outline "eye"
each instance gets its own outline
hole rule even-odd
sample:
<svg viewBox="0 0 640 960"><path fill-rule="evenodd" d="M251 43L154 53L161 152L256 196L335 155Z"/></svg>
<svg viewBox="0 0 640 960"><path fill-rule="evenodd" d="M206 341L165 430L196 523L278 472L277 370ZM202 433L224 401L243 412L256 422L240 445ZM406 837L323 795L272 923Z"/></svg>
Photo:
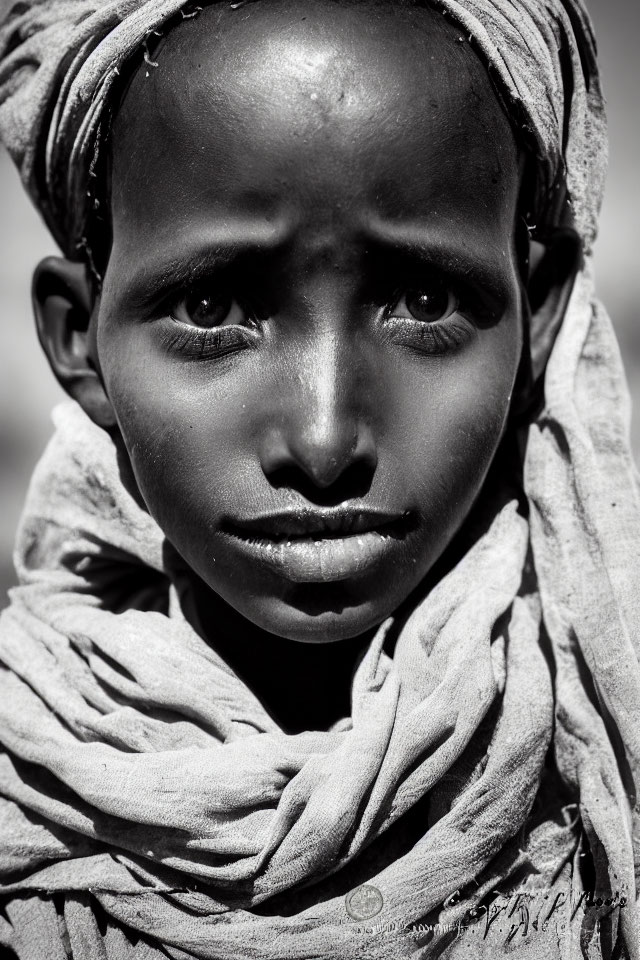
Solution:
<svg viewBox="0 0 640 960"><path fill-rule="evenodd" d="M390 312L389 316L411 319L427 324L434 323L449 318L459 307L459 302L455 294L442 283L435 281L426 286L409 289L398 301L395 306Z"/></svg>
<svg viewBox="0 0 640 960"><path fill-rule="evenodd" d="M228 291L215 292L203 288L191 291L172 308L171 315L174 319L191 326L203 329L210 329L223 326L238 325L246 325L249 319L245 311Z"/></svg>

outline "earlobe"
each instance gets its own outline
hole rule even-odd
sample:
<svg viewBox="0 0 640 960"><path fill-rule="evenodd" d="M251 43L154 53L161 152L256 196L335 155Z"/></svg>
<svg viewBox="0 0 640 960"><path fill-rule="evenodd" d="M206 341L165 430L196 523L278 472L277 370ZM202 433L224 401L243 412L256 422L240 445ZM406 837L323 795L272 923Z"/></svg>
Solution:
<svg viewBox="0 0 640 960"><path fill-rule="evenodd" d="M32 298L38 336L55 376L68 394L79 403L92 420L107 430L115 425L115 417L92 355L92 314L94 306L90 284L84 265L57 257L49 257L40 262L34 273L32 285Z"/></svg>

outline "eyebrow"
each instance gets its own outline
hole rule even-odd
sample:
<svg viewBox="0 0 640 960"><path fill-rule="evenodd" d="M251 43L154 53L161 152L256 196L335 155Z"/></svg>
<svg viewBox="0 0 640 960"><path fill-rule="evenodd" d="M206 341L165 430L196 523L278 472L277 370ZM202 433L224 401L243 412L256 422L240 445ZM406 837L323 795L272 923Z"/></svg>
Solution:
<svg viewBox="0 0 640 960"><path fill-rule="evenodd" d="M135 260L135 266L123 284L123 296L134 309L160 302L173 291L192 285L214 273L224 271L243 254L262 252L274 252L287 241L287 233L272 224L260 226L235 223L231 226L209 228L187 240L177 237L171 245L163 245L149 254L148 259ZM184 251L176 255L176 246L184 244Z"/></svg>
<svg viewBox="0 0 640 960"><path fill-rule="evenodd" d="M481 288L490 295L500 300L506 299L510 292L510 280L515 275L514 252L511 248L497 250L491 242L490 237L467 228L467 233L471 238L469 244L460 241L464 230L458 226L454 235L450 235L448 229L420 223L397 224L386 221L373 221L367 226L367 237L382 248L406 254L420 262L431 263L440 271L457 277L474 286Z"/></svg>
<svg viewBox="0 0 640 960"><path fill-rule="evenodd" d="M121 294L133 310L151 309L166 300L171 293L194 285L212 275L224 273L241 255L273 253L289 243L295 230L284 224L279 225L235 222L227 225L213 224L183 240L179 235L171 245L163 245L150 253L148 259L136 260L130 277L126 277ZM489 236L467 229L472 241L467 245L460 240L461 228L454 234L441 225L435 228L420 222L398 224L385 221L370 221L357 233L365 244L377 247L383 256L392 253L410 257L418 264L432 265L438 272L455 277L464 284L481 289L497 305L505 302L511 291L510 280L515 272L511 250L501 250L502 256L497 257ZM177 244L184 244L184 251L178 257L175 252Z"/></svg>

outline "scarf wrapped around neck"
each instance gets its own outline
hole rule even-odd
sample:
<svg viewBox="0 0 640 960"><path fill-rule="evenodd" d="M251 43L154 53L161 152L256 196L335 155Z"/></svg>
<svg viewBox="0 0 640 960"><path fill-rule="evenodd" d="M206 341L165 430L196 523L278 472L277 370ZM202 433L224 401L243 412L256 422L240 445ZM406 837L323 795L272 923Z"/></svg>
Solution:
<svg viewBox="0 0 640 960"><path fill-rule="evenodd" d="M72 403L56 411L57 430L31 484L15 555L20 579L0 623L0 937L23 960L78 958L198 958L215 960L498 956L516 949L526 908L528 957L640 957L635 868L640 862L637 797L640 774L640 501L628 437L629 403L615 336L593 289L591 258L606 161L604 114L589 23L579 0L438 0L483 58L536 161L535 229L540 239L569 215L583 242L584 260L545 372L543 409L524 430L526 519L512 500L401 627L392 657L385 652L386 623L372 642L353 677L352 713L328 730L287 735L184 616L179 583L172 572L162 532L122 487L113 442ZM181 0L18 0L0 31L0 133L55 237L70 257L86 251L99 126L120 70L153 34L184 14Z"/></svg>

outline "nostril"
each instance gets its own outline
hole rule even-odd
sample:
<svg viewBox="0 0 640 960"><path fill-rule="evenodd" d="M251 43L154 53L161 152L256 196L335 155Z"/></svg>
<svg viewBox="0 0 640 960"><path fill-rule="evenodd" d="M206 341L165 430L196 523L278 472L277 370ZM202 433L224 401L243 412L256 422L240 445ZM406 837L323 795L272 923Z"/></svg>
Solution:
<svg viewBox="0 0 640 960"><path fill-rule="evenodd" d="M267 478L274 488L294 490L310 502L320 506L332 507L351 499L363 498L370 490L375 470L375 464L370 460L358 460L348 465L331 483L316 480L296 464L284 465L273 471Z"/></svg>

